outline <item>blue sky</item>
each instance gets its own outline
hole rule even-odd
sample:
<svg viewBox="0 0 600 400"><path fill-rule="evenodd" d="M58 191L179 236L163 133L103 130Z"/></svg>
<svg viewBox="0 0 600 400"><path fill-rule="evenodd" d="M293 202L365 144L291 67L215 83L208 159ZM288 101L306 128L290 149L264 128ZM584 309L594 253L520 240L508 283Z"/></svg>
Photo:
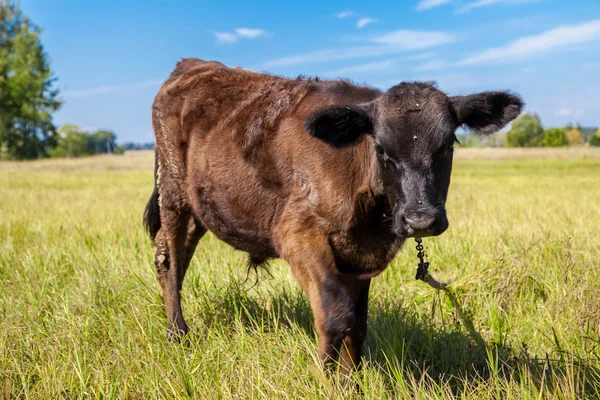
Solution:
<svg viewBox="0 0 600 400"><path fill-rule="evenodd" d="M120 141L153 141L149 110L154 96L180 57L190 57L217 60L229 65L288 76L307 75L335 78L344 77L384 89L406 80L436 80L440 89L452 94L466 94L482 90L508 89L521 93L527 104L527 111L538 112L545 126L578 122L585 126L600 126L600 0L485 0L321 1L246 1L230 0L226 2L135 0L105 1L59 0L21 0L22 9L43 29L42 41L50 57L64 104L55 117L56 124L75 123L87 129L107 128L115 131Z"/></svg>

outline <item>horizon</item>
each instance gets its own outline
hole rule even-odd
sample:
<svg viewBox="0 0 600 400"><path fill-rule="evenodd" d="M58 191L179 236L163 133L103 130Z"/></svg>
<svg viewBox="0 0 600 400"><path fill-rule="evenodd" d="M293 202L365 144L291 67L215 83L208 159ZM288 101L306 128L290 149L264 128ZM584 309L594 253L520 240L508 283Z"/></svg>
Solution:
<svg viewBox="0 0 600 400"><path fill-rule="evenodd" d="M600 104L594 100L600 92L600 80L594 79L600 71L600 2L589 0L569 4L555 0L419 0L381 6L353 1L322 4L312 1L296 5L265 1L260 6L234 1L226 5L202 4L186 1L165 5L155 0L91 3L67 0L55 5L38 0L20 0L22 10L42 31L41 40L48 55L64 104L54 117L56 125L75 124L86 130L108 129L115 132L119 142L150 142L154 140L150 118L150 106L158 89L182 57L195 57L288 77L303 75L327 78L346 78L384 90L402 81L435 80L440 89L451 95L487 90L508 89L521 95L527 104L524 112L538 113L545 127L578 124L584 127L600 126Z"/></svg>

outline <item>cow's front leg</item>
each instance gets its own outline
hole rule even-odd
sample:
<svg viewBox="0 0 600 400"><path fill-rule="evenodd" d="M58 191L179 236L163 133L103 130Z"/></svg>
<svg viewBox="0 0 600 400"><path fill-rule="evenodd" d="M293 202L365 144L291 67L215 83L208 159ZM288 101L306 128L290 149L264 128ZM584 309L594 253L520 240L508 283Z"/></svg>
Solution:
<svg viewBox="0 0 600 400"><path fill-rule="evenodd" d="M360 359L366 326L366 308L360 302L366 303L366 298L360 296L368 290L368 281L356 282L347 280L340 276L336 268L334 258L326 237L304 231L302 234L294 235L287 233L284 240L280 241L281 255L289 264L295 277L299 282L309 298L319 342L319 356L325 366L330 367L335 365L339 360L343 374L349 376L356 366L360 364Z"/></svg>
<svg viewBox="0 0 600 400"><path fill-rule="evenodd" d="M354 305L354 324L351 329L342 341L341 354L341 364L343 372L348 376L354 370L360 370L362 363L363 346L366 338L367 332L368 302L370 283L370 279L360 279L352 277L348 277L343 280L352 298Z"/></svg>

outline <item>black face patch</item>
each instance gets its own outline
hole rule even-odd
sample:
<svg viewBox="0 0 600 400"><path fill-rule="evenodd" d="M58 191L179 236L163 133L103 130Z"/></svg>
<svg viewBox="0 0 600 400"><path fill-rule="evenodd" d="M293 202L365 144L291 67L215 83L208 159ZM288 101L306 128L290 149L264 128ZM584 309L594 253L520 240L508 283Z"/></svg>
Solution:
<svg viewBox="0 0 600 400"><path fill-rule="evenodd" d="M438 234L444 231L448 225L444 206L447 195L451 169L453 146L456 139L455 132L458 121L449 98L429 83L403 83L392 88L377 100L376 105L378 112L375 120L374 145L379 162L384 189L394 210L394 231L401 236L417 235L422 236Z"/></svg>

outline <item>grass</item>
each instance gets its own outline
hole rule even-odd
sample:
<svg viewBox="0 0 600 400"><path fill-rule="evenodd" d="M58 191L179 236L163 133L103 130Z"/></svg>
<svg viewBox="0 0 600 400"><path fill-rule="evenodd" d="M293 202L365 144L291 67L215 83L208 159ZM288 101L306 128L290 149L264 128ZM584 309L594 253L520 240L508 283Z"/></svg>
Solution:
<svg viewBox="0 0 600 400"><path fill-rule="evenodd" d="M141 226L141 214L152 187L152 160L149 154L74 160L0 164L0 398L228 398L352 398L357 395L321 374L316 359L316 346L308 303L283 262L273 262L271 276L262 272L255 287L253 274L246 281L245 256L209 235L201 242L183 287L183 308L193 333L185 345L174 345L165 340L166 318L152 264L153 249ZM464 149L458 151L448 203L450 229L440 237L423 240L437 278L459 277L449 292L437 292L414 279L417 258L410 241L384 273L373 281L364 372L355 378L366 398L486 399L600 398L600 245L600 155L599 151L532 153Z"/></svg>

